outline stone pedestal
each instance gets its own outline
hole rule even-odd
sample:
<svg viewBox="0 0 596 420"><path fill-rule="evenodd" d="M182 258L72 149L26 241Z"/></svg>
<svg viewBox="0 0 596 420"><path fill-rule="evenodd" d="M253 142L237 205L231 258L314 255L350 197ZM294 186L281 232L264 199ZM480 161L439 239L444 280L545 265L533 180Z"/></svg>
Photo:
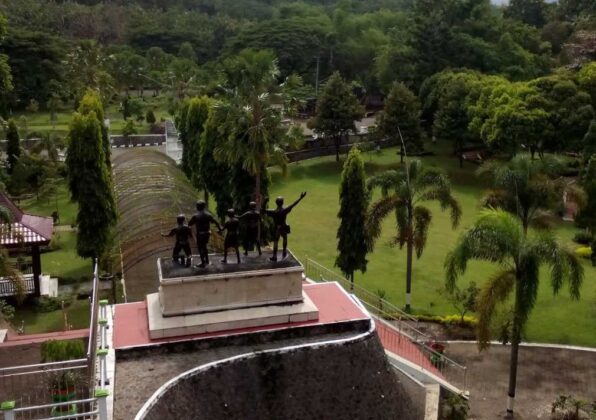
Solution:
<svg viewBox="0 0 596 420"><path fill-rule="evenodd" d="M265 256L244 258L242 264L229 263L223 265L220 261L221 255L212 255L211 259L213 264L204 269L180 267L169 260L158 260L159 292L147 296L147 306L150 335L152 339L278 324L309 321L318 319L318 310L302 291L303 267L291 254L286 260L276 263L269 262Z"/></svg>

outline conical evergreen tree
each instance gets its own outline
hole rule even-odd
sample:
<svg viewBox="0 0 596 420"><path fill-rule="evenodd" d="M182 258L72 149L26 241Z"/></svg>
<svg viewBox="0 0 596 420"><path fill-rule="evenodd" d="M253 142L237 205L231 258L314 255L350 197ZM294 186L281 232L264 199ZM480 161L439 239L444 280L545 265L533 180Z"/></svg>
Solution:
<svg viewBox="0 0 596 420"><path fill-rule="evenodd" d="M7 141L7 171L10 175L12 173L21 153L20 142L20 138L16 124L14 120L10 119L8 122L8 126L6 135Z"/></svg>
<svg viewBox="0 0 596 420"><path fill-rule="evenodd" d="M350 152L344 164L340 188L340 209L338 215L340 223L337 233L338 244L337 249L339 253L336 259L335 263L351 282L353 288L354 278L354 273L357 269L365 273L367 265L366 255L368 251L368 244L366 232L366 218L369 196L366 186L366 177L362 160L358 149L354 147Z"/></svg>

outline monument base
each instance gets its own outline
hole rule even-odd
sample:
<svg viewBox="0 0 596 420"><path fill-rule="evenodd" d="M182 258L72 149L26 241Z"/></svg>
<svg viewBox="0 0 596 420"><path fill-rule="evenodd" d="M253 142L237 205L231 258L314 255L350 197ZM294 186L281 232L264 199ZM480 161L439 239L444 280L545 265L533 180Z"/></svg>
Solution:
<svg viewBox="0 0 596 420"><path fill-rule="evenodd" d="M214 312L164 317L162 311L158 293L147 294L147 310L150 339L157 339L189 335L208 333L261 326L299 322L313 321L318 319L318 309L306 294L302 291L303 301L298 303L279 305L271 305L238 309L232 309Z"/></svg>

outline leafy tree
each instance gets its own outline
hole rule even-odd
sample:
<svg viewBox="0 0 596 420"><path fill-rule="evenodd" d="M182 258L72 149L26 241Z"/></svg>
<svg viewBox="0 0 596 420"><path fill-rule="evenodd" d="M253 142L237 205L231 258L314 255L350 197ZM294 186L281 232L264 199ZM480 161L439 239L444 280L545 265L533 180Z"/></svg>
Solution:
<svg viewBox="0 0 596 420"><path fill-rule="evenodd" d="M546 6L544 0L511 0L505 10L505 16L510 18L515 19L532 26L541 27L545 24L546 18Z"/></svg>
<svg viewBox="0 0 596 420"><path fill-rule="evenodd" d="M444 175L436 170L423 168L422 164L418 159L405 164L399 171L390 170L369 179L368 184L369 189L380 188L383 196L370 207L367 222L371 245L379 238L381 231L381 223L390 213L394 212L397 223L397 232L391 243L401 246L407 245L406 278L406 310L410 311L413 255L415 250L417 258L420 258L426 246L429 227L432 219L432 213L423 203L427 201L437 201L443 210L449 209L451 213L452 228L458 225L461 214L461 209L459 204L452 194L449 179Z"/></svg>
<svg viewBox="0 0 596 420"><path fill-rule="evenodd" d="M329 79L318 99L316 116L313 123L316 131L324 136L333 140L335 146L336 156L336 161L339 161L339 154L342 138L350 132L356 132L355 121L361 119L363 115L363 111L356 97L349 86L342 78L339 72L335 72Z"/></svg>
<svg viewBox="0 0 596 420"><path fill-rule="evenodd" d="M448 291L447 300L453 305L460 315L460 322L463 324L466 312L467 313L476 309L476 301L480 290L473 280L466 288L462 289L456 286Z"/></svg>
<svg viewBox="0 0 596 420"><path fill-rule="evenodd" d="M522 331L536 302L539 283L539 270L541 265L550 266L551 284L555 294L559 292L565 280L569 281L569 288L572 299L578 299L583 278L583 269L581 264L573 253L561 247L553 236L546 232L534 235L526 235L524 227L518 218L502 210L485 210L475 224L462 235L454 249L448 255L445 262L446 272L446 284L448 289L453 289L459 276L464 274L470 260L481 260L498 263L501 269L491 276L483 286L477 301L478 326L477 333L480 349L486 348L490 342L490 325L497 305L506 302L513 294L514 306L511 343L511 354L507 410L509 415L513 415L513 408L516 386L519 345L522 339Z"/></svg>
<svg viewBox="0 0 596 420"><path fill-rule="evenodd" d="M403 163L404 157L406 153L414 153L422 151L423 147L422 136L422 132L420 124L420 103L417 97L402 83L397 83L392 88L385 102L385 107L377 122L377 131L380 136L388 138L401 145L401 162Z"/></svg>
<svg viewBox="0 0 596 420"><path fill-rule="evenodd" d="M26 109L27 109L28 112L35 113L39 111L39 102L34 99L30 99L29 103Z"/></svg>
<svg viewBox="0 0 596 420"><path fill-rule="evenodd" d="M591 95L592 101L593 106L596 107L596 61L592 61L592 62L584 65L581 69L578 74L578 81L582 89Z"/></svg>
<svg viewBox="0 0 596 420"><path fill-rule="evenodd" d="M588 162L595 153L596 155L596 120L592 120L589 126L588 130L584 136L583 141L583 156L584 162Z"/></svg>
<svg viewBox="0 0 596 420"><path fill-rule="evenodd" d="M596 157L593 156L588 162L582 185L587 197L585 205L581 209L576 221L578 225L586 228L592 235L594 237L596 233Z"/></svg>
<svg viewBox="0 0 596 420"><path fill-rule="evenodd" d="M125 119L125 124L122 130L122 135L125 137L129 137L129 136L138 134L138 132L135 127L134 122L132 119Z"/></svg>
<svg viewBox="0 0 596 420"><path fill-rule="evenodd" d="M108 63L106 55L101 45L95 41L86 40L80 42L66 57L65 67L67 70L65 75L65 79L75 100L80 100L88 90L95 90L99 92L103 100L109 99L112 95L114 88L113 79L107 70Z"/></svg>
<svg viewBox="0 0 596 420"><path fill-rule="evenodd" d="M178 57L181 58L195 62L197 61L197 56L191 43L187 42L183 42L180 46L180 47L178 51Z"/></svg>
<svg viewBox="0 0 596 420"><path fill-rule="evenodd" d="M55 164L58 160L58 150L64 148L63 139L56 135L51 133L44 133L41 137L32 150L35 153L39 154L45 151L49 160Z"/></svg>
<svg viewBox="0 0 596 420"><path fill-rule="evenodd" d="M12 174L16 164L21 154L20 138L16 124L14 120L10 119L8 122L8 126L6 134L7 144L7 173Z"/></svg>
<svg viewBox="0 0 596 420"><path fill-rule="evenodd" d="M67 158L66 162L71 194L79 204L77 216L78 233L77 238L77 253L84 258L96 258L103 254L109 243L111 227L115 224L117 216L109 172L105 159L101 131L101 126L94 110L86 114L74 113L73 118L69 126Z"/></svg>
<svg viewBox="0 0 596 420"><path fill-rule="evenodd" d="M56 94L54 93L53 92L48 100L46 105L50 114L50 120L52 123L55 130L55 124L58 119L57 115L59 107L60 107L61 103L60 97Z"/></svg>
<svg viewBox="0 0 596 420"><path fill-rule="evenodd" d="M368 249L368 244L366 228L366 216L369 198L366 183L364 165L358 149L353 147L344 163L340 187L340 209L338 213L340 224L337 233L338 243L337 247L338 253L335 263L351 282L353 289L354 279L354 273L357 269L365 273L367 263L366 256Z"/></svg>

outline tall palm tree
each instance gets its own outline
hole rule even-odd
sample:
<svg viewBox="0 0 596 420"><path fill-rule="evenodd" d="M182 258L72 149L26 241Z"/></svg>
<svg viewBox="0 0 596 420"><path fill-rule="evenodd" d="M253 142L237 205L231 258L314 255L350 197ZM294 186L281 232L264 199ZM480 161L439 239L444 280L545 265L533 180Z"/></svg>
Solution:
<svg viewBox="0 0 596 420"><path fill-rule="evenodd" d="M407 245L406 285L406 310L410 311L411 299L412 268L413 252L416 251L416 257L420 258L426 246L428 231L432 218L432 212L422 204L427 201L437 201L443 210L449 209L451 213L452 228L458 225L461 214L461 209L459 204L452 194L448 177L436 170L423 168L422 163L418 160L414 160L402 166L400 170L390 170L369 179L368 186L370 190L381 188L382 197L371 206L368 216L368 228L371 249L381 232L381 223L390 213L394 212L397 220L397 234L391 243L401 246Z"/></svg>
<svg viewBox="0 0 596 420"><path fill-rule="evenodd" d="M489 209L483 211L476 223L461 236L455 248L448 254L445 264L447 289L453 290L459 276L465 273L469 260L483 260L499 264L500 268L497 272L490 276L482 288L477 301L478 324L477 333L480 350L489 346L490 336L490 325L497 305L507 301L513 294L513 310L510 369L507 410L508 416L512 416L515 396L519 346L523 329L536 302L539 283L539 267L546 264L550 269L553 292L557 295L564 281L568 281L572 299L578 299L583 278L583 268L575 255L559 245L554 237L548 231L541 231L528 235L522 221L504 210Z"/></svg>
<svg viewBox="0 0 596 420"><path fill-rule="evenodd" d="M217 106L226 107L231 135L215 149L215 158L233 164L242 163L243 168L255 177L255 198L257 208L261 208L262 200L261 185L267 166L274 164L280 166L285 172L287 161L283 149L295 140L294 131L283 127L281 123L281 111L273 106L272 99L280 88L276 81L279 74L276 58L270 51L257 51L248 49L242 51L235 57L226 61L224 68L225 83L223 87L225 100Z"/></svg>
<svg viewBox="0 0 596 420"><path fill-rule="evenodd" d="M523 231L527 233L529 227L548 227L553 218L552 209L556 208L562 201L564 191L572 195L576 201L583 202L583 195L580 188L566 185L559 176L563 165L556 159L546 156L540 160L533 160L529 154L518 154L508 162L496 161L490 162L482 166L479 170L479 174L489 174L493 181L493 187L483 199L483 204L487 207L500 208L517 216L522 223Z"/></svg>

